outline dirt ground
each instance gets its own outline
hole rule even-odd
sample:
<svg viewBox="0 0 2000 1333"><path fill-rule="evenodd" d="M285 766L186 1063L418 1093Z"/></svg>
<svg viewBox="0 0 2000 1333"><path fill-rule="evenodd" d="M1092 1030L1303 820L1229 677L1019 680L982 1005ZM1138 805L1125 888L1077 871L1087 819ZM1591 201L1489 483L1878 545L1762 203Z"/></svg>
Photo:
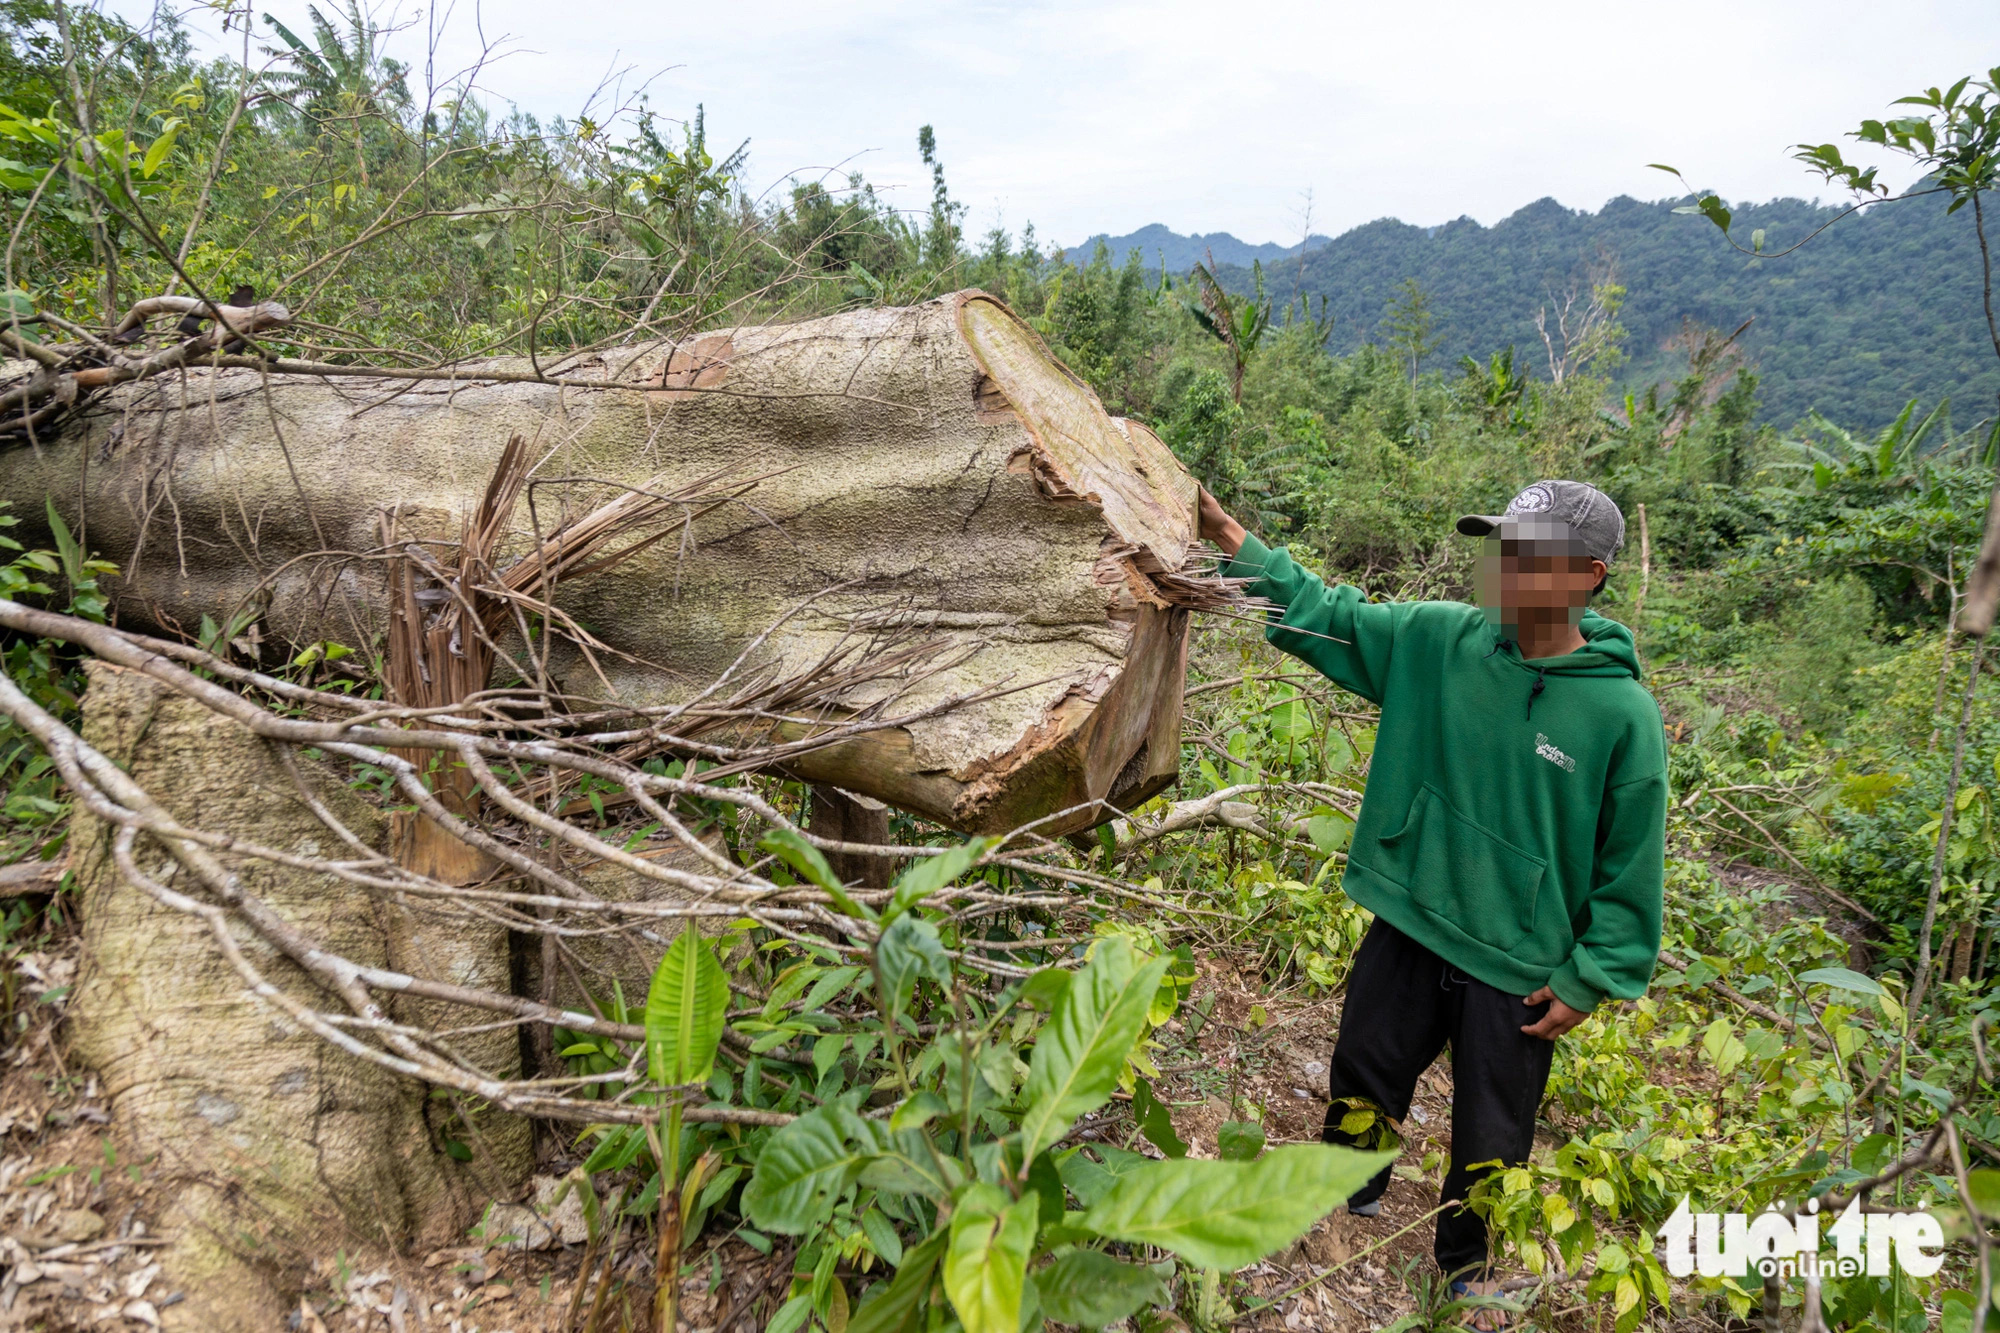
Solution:
<svg viewBox="0 0 2000 1333"><path fill-rule="evenodd" d="M1176 1131L1196 1156L1216 1156L1216 1132L1224 1121L1244 1116L1248 1107L1260 1108L1268 1144L1318 1142L1327 1105L1327 1064L1338 1031L1339 999L1296 992L1268 993L1257 978L1243 979L1224 964L1209 962L1177 1021L1161 1034L1179 1039L1181 1047L1162 1065L1159 1096L1172 1103ZM1417 1167L1430 1154L1448 1158L1451 1093L1449 1063L1440 1062L1420 1082L1409 1118L1401 1126L1406 1151L1393 1174L1380 1215L1372 1218L1349 1216L1343 1209L1323 1220L1298 1245L1238 1275L1239 1287L1230 1301L1239 1310L1303 1288L1236 1326L1251 1329L1365 1330L1381 1327L1412 1311L1418 1305L1412 1282L1435 1280L1428 1214L1436 1205L1441 1165L1427 1179ZM1194 1016L1215 997L1205 1024ZM1239 1117L1228 1114L1233 1089ZM1346 1265L1320 1281L1326 1269Z"/></svg>

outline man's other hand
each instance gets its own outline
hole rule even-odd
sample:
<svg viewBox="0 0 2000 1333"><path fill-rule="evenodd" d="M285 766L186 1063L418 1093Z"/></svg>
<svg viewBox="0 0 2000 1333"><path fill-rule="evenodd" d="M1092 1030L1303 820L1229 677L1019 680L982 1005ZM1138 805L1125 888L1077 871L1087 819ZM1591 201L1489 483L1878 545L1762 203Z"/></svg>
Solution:
<svg viewBox="0 0 2000 1333"><path fill-rule="evenodd" d="M1552 1041L1574 1029L1588 1016L1587 1012L1575 1010L1554 995L1548 986L1544 986L1523 1000L1524 1005L1531 1006L1547 1001L1549 1007L1544 1016L1536 1023L1522 1026L1521 1031L1529 1035Z"/></svg>
<svg viewBox="0 0 2000 1333"><path fill-rule="evenodd" d="M1202 487L1199 504L1199 536L1212 542L1231 557L1237 554L1247 534L1240 524L1226 512L1206 489Z"/></svg>

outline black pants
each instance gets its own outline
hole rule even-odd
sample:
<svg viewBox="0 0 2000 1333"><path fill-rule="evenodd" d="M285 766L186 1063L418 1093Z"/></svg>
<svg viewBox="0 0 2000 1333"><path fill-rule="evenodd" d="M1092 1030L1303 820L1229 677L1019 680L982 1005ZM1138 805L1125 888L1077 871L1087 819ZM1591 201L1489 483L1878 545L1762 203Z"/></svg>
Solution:
<svg viewBox="0 0 2000 1333"><path fill-rule="evenodd" d="M1544 1015L1547 1004L1531 1006L1461 972L1383 920L1377 918L1359 948L1347 990L1329 1081L1332 1101L1323 1137L1329 1143L1362 1146L1367 1136L1343 1135L1338 1126L1351 1098L1367 1102L1397 1121L1406 1119L1417 1080L1448 1045L1453 1068L1452 1153L1440 1200L1461 1200L1484 1172L1468 1168L1496 1161L1509 1166L1525 1162L1532 1148L1535 1117L1551 1068L1553 1043L1520 1031ZM1488 1261L1487 1225L1476 1213L1459 1207L1439 1215L1433 1252L1447 1276L1481 1278ZM1382 1197L1391 1177L1387 1167L1348 1201L1357 1206Z"/></svg>

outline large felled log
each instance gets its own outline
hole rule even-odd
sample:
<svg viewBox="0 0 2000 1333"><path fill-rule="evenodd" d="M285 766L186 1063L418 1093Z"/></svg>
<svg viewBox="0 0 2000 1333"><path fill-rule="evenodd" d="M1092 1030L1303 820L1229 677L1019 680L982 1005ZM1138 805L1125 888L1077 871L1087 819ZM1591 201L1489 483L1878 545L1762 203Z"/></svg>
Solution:
<svg viewBox="0 0 2000 1333"><path fill-rule="evenodd" d="M964 660L907 686L892 708L902 714L972 691L998 692L977 703L825 747L791 764L801 778L885 801L967 831L996 831L1077 806L1051 833L1101 821L1095 800L1129 804L1167 785L1176 770L1197 487L1167 449L1143 426L1113 419L1004 304L970 291L912 308L857 311L794 325L743 328L557 363L491 362L432 379L386 380L218 368L112 389L38 450L15 448L0 458L0 492L29 520L49 494L90 546L125 570L114 586L121 622L190 630L252 608L266 644L378 636L387 604L380 552L385 513L401 533L454 541L510 436L524 434L543 456L508 550L629 485L669 489L720 473L757 484L616 568L560 588L555 602L616 653L555 652L550 667L565 690L647 705L686 699L750 650L751 667L801 676L862 625L911 624ZM879 682L844 701L861 709L888 688Z"/></svg>

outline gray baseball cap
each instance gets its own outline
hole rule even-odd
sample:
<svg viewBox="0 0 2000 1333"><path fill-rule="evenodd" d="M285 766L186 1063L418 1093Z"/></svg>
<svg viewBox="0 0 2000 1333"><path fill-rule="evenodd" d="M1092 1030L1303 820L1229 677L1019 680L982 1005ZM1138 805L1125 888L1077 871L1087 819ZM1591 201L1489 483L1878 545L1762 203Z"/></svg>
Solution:
<svg viewBox="0 0 2000 1333"><path fill-rule="evenodd" d="M1624 542L1625 523L1621 510L1606 494L1587 484L1568 480L1541 480L1525 488L1512 499L1503 515L1467 515L1457 520L1456 531L1469 536L1486 536L1503 523L1528 525L1563 523L1569 536L1581 542L1590 557L1609 564Z"/></svg>

